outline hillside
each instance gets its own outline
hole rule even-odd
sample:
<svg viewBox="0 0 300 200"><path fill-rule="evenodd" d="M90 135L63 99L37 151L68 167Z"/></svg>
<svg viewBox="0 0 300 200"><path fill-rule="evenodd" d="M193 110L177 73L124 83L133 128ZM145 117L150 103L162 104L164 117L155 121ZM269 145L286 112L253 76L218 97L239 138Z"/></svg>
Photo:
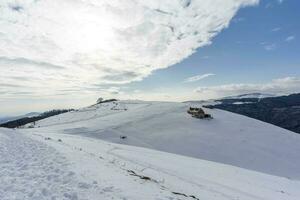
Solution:
<svg viewBox="0 0 300 200"><path fill-rule="evenodd" d="M240 114L272 124L295 132L300 133L300 94L291 94L293 95L285 96L273 97L258 99L260 98L229 98L218 100L219 104L210 105L205 107L216 108Z"/></svg>
<svg viewBox="0 0 300 200"><path fill-rule="evenodd" d="M203 199L226 200L238 199L249 200L275 200L298 200L300 196L299 189L300 185L299 181L264 174L218 163L197 159L136 147L110 143L101 140L74 135L50 133L39 134L39 130L32 129L22 132L0 128L0 154L2 162L0 162L0 200L12 200L17 199L28 200L37 199L42 200L55 199L74 200L119 199L138 200L142 199L179 200L199 200Z"/></svg>
<svg viewBox="0 0 300 200"><path fill-rule="evenodd" d="M48 118L40 121L36 123L34 131L46 135L50 133L85 136L94 139L100 139L115 143L124 144L148 148L216 162L227 164L273 175L296 179L300 179L300 173L299 169L300 161L300 138L297 134L275 126L243 116L216 109L206 111L213 116L214 120L200 120L192 117L186 112L190 105L185 103L152 102L134 101L120 101L100 104ZM120 136L125 136L127 139L121 139ZM23 129L24 132L33 130Z"/></svg>
<svg viewBox="0 0 300 200"><path fill-rule="evenodd" d="M23 118L27 118L34 117L40 115L40 113L36 112L32 112L28 113L24 115L14 116L4 117L0 117L0 124L1 124L11 121L17 120Z"/></svg>
<svg viewBox="0 0 300 200"><path fill-rule="evenodd" d="M179 200L200 200L204 199L225 200L241 199L246 200L298 200L300 196L299 190L300 184L299 164L300 160L300 139L299 135L281 128L239 115L216 109L205 111L213 116L211 120L194 118L185 111L191 106L201 106L196 103L178 103L134 101L114 101L94 105L47 118L14 130L0 128L0 178L2 182L0 186L0 199L6 200L21 199L26 200L37 199L41 200L56 199L82 200L111 199L123 199L138 200L142 199Z"/></svg>

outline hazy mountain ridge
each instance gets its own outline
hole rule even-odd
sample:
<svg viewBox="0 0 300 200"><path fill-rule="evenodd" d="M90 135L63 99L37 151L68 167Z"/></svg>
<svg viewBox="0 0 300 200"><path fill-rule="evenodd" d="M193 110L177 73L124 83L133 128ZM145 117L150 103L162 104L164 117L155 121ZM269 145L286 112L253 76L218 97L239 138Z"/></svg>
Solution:
<svg viewBox="0 0 300 200"><path fill-rule="evenodd" d="M249 98L247 99L255 98L262 99L260 98L274 97L278 96L273 94L259 93L247 93L249 94L244 94L232 96L222 98L222 100L227 99L240 99Z"/></svg>
<svg viewBox="0 0 300 200"><path fill-rule="evenodd" d="M34 123L37 121L53 116L67 112L73 111L73 109L62 109L58 110L54 110L48 111L42 113L38 113L32 112L22 116L10 118L6 118L2 123L0 120L0 127L11 128L16 128L21 127L29 123Z"/></svg>
<svg viewBox="0 0 300 200"><path fill-rule="evenodd" d="M36 112L32 112L22 115L14 116L0 117L0 124L15 120L16 120L27 117L32 117L40 115L42 113Z"/></svg>
<svg viewBox="0 0 300 200"><path fill-rule="evenodd" d="M207 105L204 107L211 108L216 108L240 114L263 121L295 132L300 133L300 94L293 94L286 96L271 97L263 98L245 98L239 99L229 98L217 100L218 104L212 105Z"/></svg>

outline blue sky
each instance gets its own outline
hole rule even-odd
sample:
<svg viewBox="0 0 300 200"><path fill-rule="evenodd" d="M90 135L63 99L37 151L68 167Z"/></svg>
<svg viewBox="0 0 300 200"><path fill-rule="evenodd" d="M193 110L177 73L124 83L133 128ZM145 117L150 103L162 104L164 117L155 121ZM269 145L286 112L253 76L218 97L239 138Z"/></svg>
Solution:
<svg viewBox="0 0 300 200"><path fill-rule="evenodd" d="M300 1L294 0L286 0L281 3L275 0L266 0L260 2L259 6L243 8L239 11L228 28L224 30L213 39L211 45L204 47L198 49L196 53L184 60L180 63L166 69L157 70L153 74L142 81L129 84L130 88L136 88L140 90L146 90L163 91L167 93L171 90L175 90L179 88L184 88L192 90L198 86L215 86L227 84L246 84L269 83L274 79L278 79L286 77L299 77L300 73L300 13L298 9L300 6ZM216 75L202 80L186 84L182 83L186 78L200 74L205 74L212 73ZM290 36L290 41L287 40Z"/></svg>
<svg viewBox="0 0 300 200"><path fill-rule="evenodd" d="M156 0L146 1L142 0L106 1L78 1L60 0L28 1L2 0L0 6L0 116L47 110L55 108L65 108L85 106L95 102L98 97L110 98L175 101L208 99L253 92L280 94L300 92L300 30L299 15L300 2L296 0L199 0L190 2L190 0Z"/></svg>

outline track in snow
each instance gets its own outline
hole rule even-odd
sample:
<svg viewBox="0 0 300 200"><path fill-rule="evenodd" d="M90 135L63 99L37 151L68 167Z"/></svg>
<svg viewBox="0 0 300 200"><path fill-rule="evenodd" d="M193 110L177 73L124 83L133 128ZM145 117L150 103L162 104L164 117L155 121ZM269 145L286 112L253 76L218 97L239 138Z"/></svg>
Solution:
<svg viewBox="0 0 300 200"><path fill-rule="evenodd" d="M92 197L107 197L108 194L105 194L105 189L100 189L96 181L91 183L81 182L76 176L76 174L68 169L69 164L65 157L61 156L55 149L39 142L30 139L14 132L4 131L0 136L0 178L1 182L0 187L0 200L24 200L28 199L33 200L41 200L46 199L57 200L68 199L73 200L82 199L96 199Z"/></svg>

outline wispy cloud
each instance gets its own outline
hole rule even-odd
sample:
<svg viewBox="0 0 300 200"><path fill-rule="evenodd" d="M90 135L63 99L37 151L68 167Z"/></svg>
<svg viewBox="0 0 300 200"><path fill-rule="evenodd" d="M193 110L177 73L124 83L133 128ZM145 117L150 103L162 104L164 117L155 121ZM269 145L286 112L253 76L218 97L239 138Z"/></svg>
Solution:
<svg viewBox="0 0 300 200"><path fill-rule="evenodd" d="M290 42L294 40L295 38L295 36L288 36L285 40L286 42Z"/></svg>
<svg viewBox="0 0 300 200"><path fill-rule="evenodd" d="M206 60L209 59L213 58L212 57L212 56L205 55L207 56L203 56L199 58Z"/></svg>
<svg viewBox="0 0 300 200"><path fill-rule="evenodd" d="M149 75L155 70L168 67L181 61L194 53L197 48L211 44L213 37L228 26L230 22L240 8L257 4L259 0L222 0L198 1L176 0L156 0L146 1L142 0L104 1L87 0L83 1L55 0L42 1L30 0L23 1L7 0L1 0L0 5L1 18L0 23L0 88L6 89L3 84L13 82L18 85L24 85L24 89L18 88L19 95L24 91L41 95L46 93L55 94L59 89L72 90L80 93L93 84L103 85L108 84L122 84L140 80ZM12 76L23 77L18 79L12 80Z"/></svg>
<svg viewBox="0 0 300 200"><path fill-rule="evenodd" d="M236 18L234 18L233 21L234 23L238 23L246 20L244 19L246 18L240 17Z"/></svg>
<svg viewBox="0 0 300 200"><path fill-rule="evenodd" d="M278 3L281 4L285 1L283 0L277 0Z"/></svg>
<svg viewBox="0 0 300 200"><path fill-rule="evenodd" d="M274 28L270 31L273 32L277 32L281 30L281 27L277 27L275 28Z"/></svg>
<svg viewBox="0 0 300 200"><path fill-rule="evenodd" d="M201 80L202 80L211 76L215 76L216 75L212 73L208 73L206 74L198 75L190 77L184 80L185 83L194 82Z"/></svg>
<svg viewBox="0 0 300 200"><path fill-rule="evenodd" d="M264 44L264 49L268 51L271 51L276 49L277 48L277 44L275 43L271 43L273 44Z"/></svg>
<svg viewBox="0 0 300 200"><path fill-rule="evenodd" d="M277 2L277 4L279 4L279 5L282 4L284 2L284 0L274 0L274 3L273 2L269 2L265 5L265 8L269 9L268 8L273 8L275 3L276 4L276 2ZM277 1L275 2L275 1Z"/></svg>
<svg viewBox="0 0 300 200"><path fill-rule="evenodd" d="M233 95L243 94L250 93L259 92L263 93L280 94L286 94L296 92L300 92L300 78L296 77L287 77L283 78L277 79L270 81L272 82L261 84L249 84L245 83L235 84L229 84L207 87L199 87L194 91L197 93L211 98L228 96Z"/></svg>

